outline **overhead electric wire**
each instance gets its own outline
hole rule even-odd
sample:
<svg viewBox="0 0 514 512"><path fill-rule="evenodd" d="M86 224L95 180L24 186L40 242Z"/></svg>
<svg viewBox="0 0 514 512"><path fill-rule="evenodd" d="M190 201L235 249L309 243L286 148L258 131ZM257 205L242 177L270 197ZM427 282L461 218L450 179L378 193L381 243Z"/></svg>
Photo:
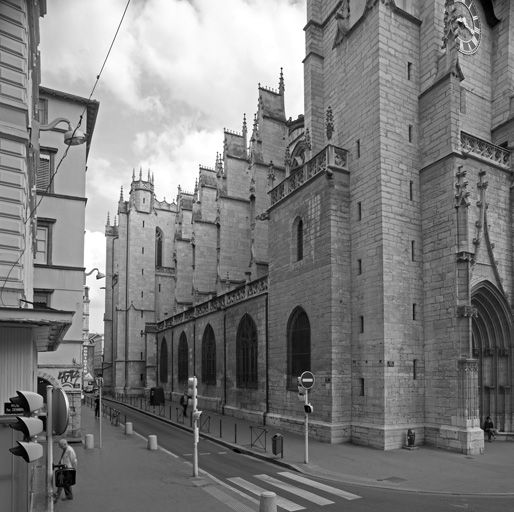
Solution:
<svg viewBox="0 0 514 512"><path fill-rule="evenodd" d="M99 72L96 76L96 78L85 105L79 117L79 121L73 131L71 138L74 138L76 132L82 124L83 117L86 112L92 97L101 77L117 37L127 11L131 0L127 0L124 10ZM18 265L27 248L25 243L16 261L11 266L0 288L0 302L2 306L4 306L3 297L3 293L13 269ZM67 156L71 145L67 145L63 155L59 161L50 178L48 185L43 193L48 192L60 167ZM38 207L43 199L44 195L41 195L39 199L25 220L23 225L26 225L35 215ZM26 236L23 236L24 242L26 242Z"/></svg>

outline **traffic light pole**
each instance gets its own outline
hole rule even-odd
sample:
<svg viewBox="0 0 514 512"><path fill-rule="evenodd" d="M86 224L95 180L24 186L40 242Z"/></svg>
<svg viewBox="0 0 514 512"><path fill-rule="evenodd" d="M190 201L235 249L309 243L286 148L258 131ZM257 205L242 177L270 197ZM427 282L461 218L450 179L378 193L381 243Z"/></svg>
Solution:
<svg viewBox="0 0 514 512"><path fill-rule="evenodd" d="M308 443L308 431L309 415L307 411L307 405L309 404L308 395L308 389L305 389L304 399L304 403L305 407L304 406L305 414L305 450L304 461L306 464L309 462Z"/></svg>
<svg viewBox="0 0 514 512"><path fill-rule="evenodd" d="M188 396L191 396L192 406L193 430L193 477L198 477L198 452L199 430L198 421L202 411L197 411L197 378L195 376L188 378Z"/></svg>
<svg viewBox="0 0 514 512"><path fill-rule="evenodd" d="M47 444L47 512L54 512L53 489L53 421L52 406L53 386L49 385L46 387L47 393L46 392L47 402L47 416L46 420Z"/></svg>
<svg viewBox="0 0 514 512"><path fill-rule="evenodd" d="M102 398L102 385L98 385L99 391L99 448L102 449Z"/></svg>
<svg viewBox="0 0 514 512"><path fill-rule="evenodd" d="M196 418L194 416L193 431L194 436L193 457L193 476L196 477L198 476L198 439L199 435L198 430L198 422ZM195 412L194 410L193 413Z"/></svg>

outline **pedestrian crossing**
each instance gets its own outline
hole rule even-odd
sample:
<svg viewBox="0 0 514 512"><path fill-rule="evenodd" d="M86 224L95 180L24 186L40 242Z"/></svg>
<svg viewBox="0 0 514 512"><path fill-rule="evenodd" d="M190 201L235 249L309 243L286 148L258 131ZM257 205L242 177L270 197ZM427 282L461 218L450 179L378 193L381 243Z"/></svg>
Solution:
<svg viewBox="0 0 514 512"><path fill-rule="evenodd" d="M256 474L249 478L235 477L227 478L230 487L240 495L246 496L251 503L256 503L255 496L259 497L262 493L271 491L276 494L276 504L279 509L289 512L294 512L307 509L311 503L320 506L326 506L336 504L336 498L341 498L345 500L354 500L362 497L344 490L317 481L293 472L283 471L274 475ZM230 505L228 501L224 500L233 510L241 510Z"/></svg>

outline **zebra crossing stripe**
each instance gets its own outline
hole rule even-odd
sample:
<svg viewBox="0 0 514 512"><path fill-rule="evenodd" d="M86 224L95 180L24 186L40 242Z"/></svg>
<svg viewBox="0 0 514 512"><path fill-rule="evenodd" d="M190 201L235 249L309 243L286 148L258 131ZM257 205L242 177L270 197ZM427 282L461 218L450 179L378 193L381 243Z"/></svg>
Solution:
<svg viewBox="0 0 514 512"><path fill-rule="evenodd" d="M265 482L275 486L281 489L301 497L316 504L323 506L335 503L334 502L323 497L315 494L311 492L289 484L281 481L271 476L264 474L259 475L255 475L255 477Z"/></svg>
<svg viewBox="0 0 514 512"><path fill-rule="evenodd" d="M202 489L215 498L219 501L223 503L233 510L237 512L255 512L255 510L234 498L227 493L215 486L206 486Z"/></svg>
<svg viewBox="0 0 514 512"><path fill-rule="evenodd" d="M326 492L332 494L336 495L343 498L347 500L353 500L361 498L361 496L353 494L349 492L309 479L297 474L288 472L279 472L280 475L293 480Z"/></svg>
<svg viewBox="0 0 514 512"><path fill-rule="evenodd" d="M267 492L267 490L252 483L240 477L234 477L232 478L228 478L227 480L235 484L256 495L260 496L263 492ZM277 495L277 499L276 502L277 506L282 508L290 512L306 509L304 507Z"/></svg>

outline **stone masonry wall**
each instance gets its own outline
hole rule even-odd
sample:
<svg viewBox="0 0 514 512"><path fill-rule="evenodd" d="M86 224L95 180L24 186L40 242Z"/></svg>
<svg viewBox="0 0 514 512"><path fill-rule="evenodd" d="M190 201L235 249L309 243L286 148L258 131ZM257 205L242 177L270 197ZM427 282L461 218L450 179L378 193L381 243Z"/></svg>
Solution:
<svg viewBox="0 0 514 512"><path fill-rule="evenodd" d="M269 221L270 243L269 341L270 353L269 385L271 422L276 424L287 423L289 428L299 427L303 411L298 399L296 386L290 387L287 378L288 343L287 338L287 328L289 317L296 307L301 307L307 315L310 323L311 349L311 368L304 369L314 372L316 383L311 395L314 411L311 417L311 424L318 437L331 440L340 440L348 437L350 393L349 339L351 311L349 301L349 285L348 178L346 174L335 173L331 176L321 173L272 208ZM296 261L295 242L296 238L295 221L298 217L302 219L304 228L304 255L302 260Z"/></svg>

